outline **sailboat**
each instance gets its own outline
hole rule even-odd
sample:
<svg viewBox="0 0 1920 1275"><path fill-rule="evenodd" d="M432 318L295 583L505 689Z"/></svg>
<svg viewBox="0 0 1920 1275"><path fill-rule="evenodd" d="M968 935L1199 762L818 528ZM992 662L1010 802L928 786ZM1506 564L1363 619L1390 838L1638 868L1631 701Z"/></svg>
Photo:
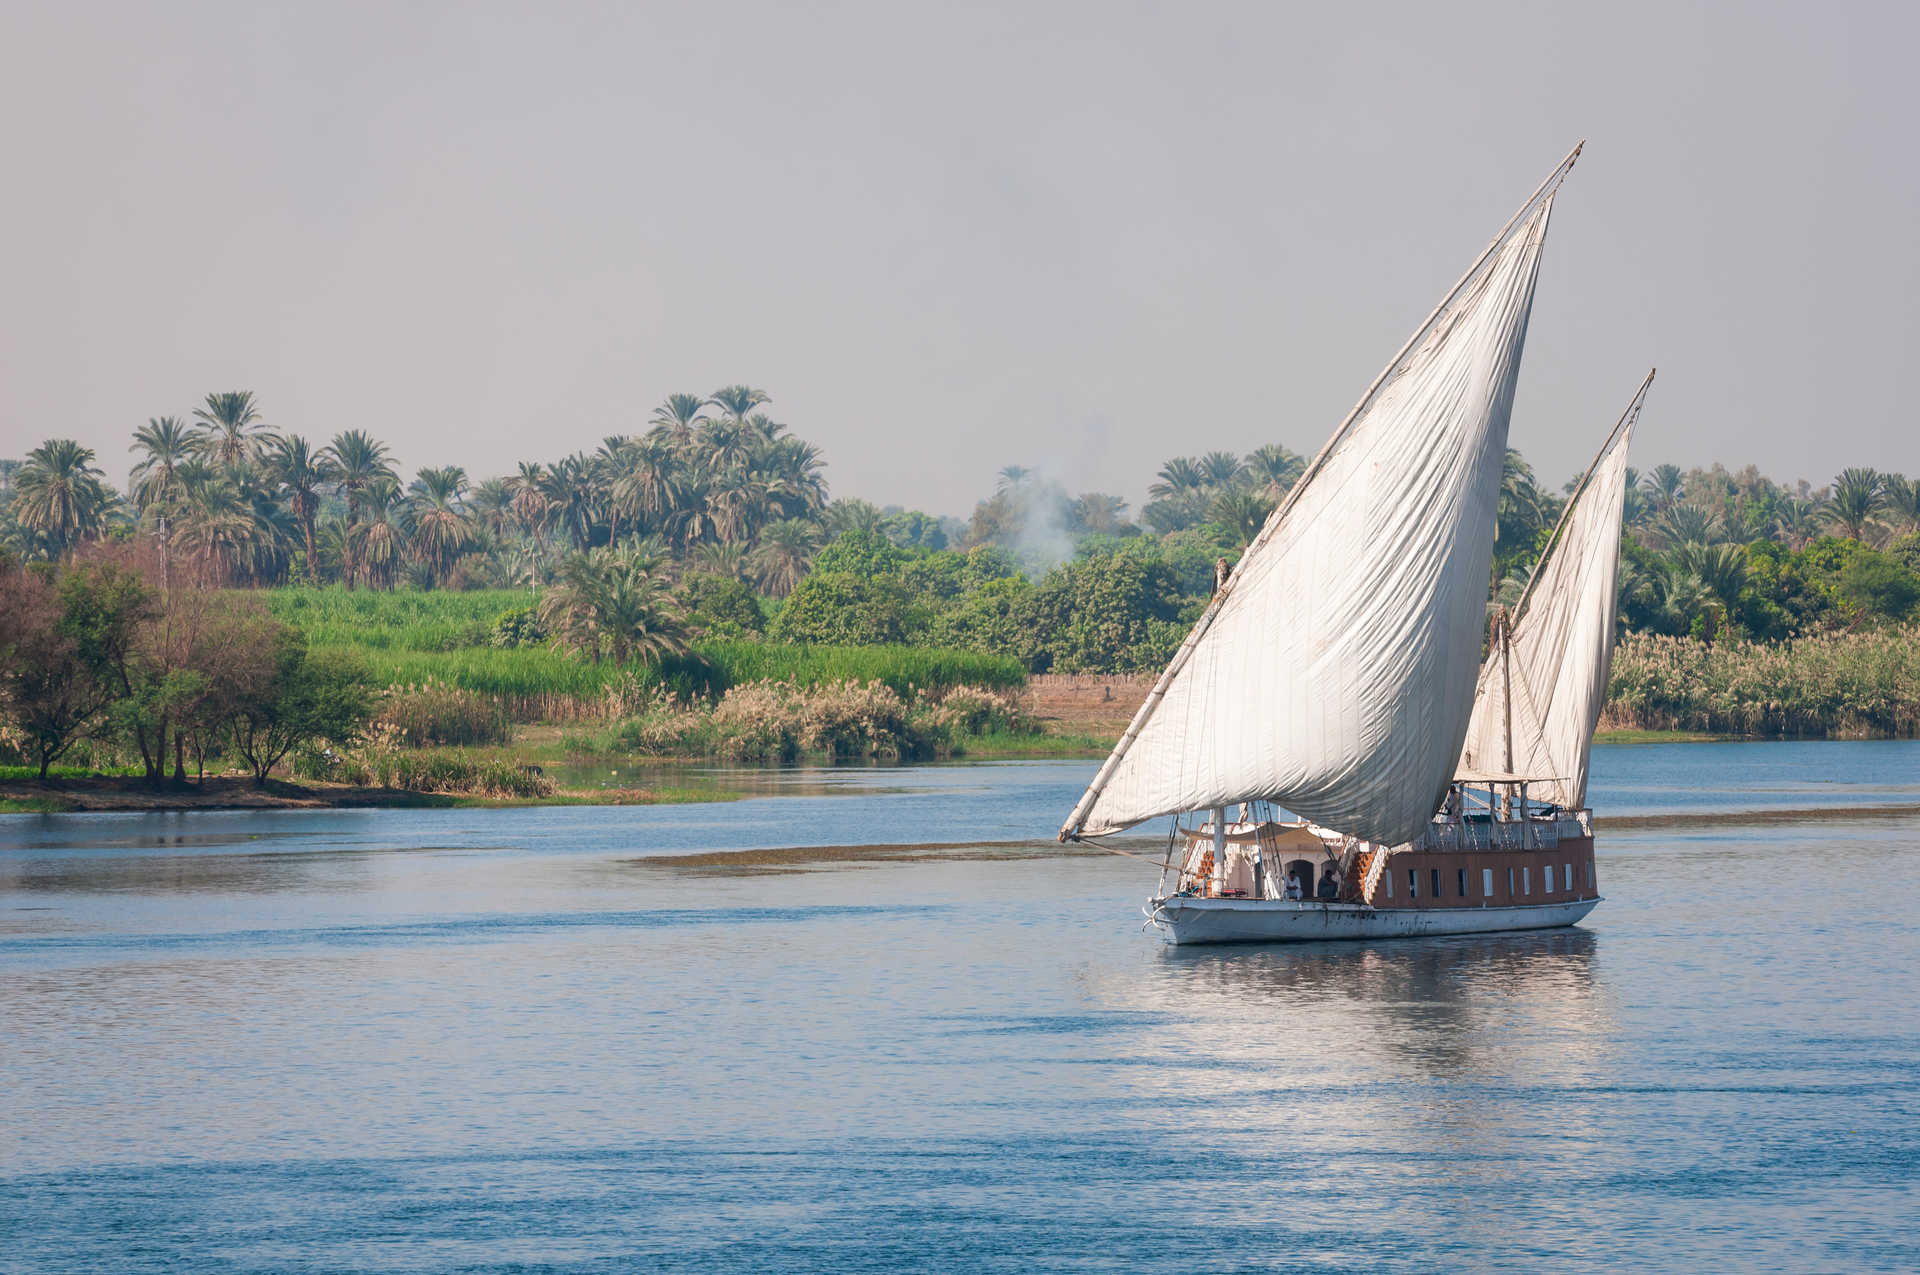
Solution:
<svg viewBox="0 0 1920 1275"><path fill-rule="evenodd" d="M1369 387L1224 580L1061 829L1061 841L1089 840L1174 815L1160 888L1147 904L1147 917L1173 943L1305 941L1544 928L1574 923L1595 906L1590 814L1555 804L1535 807L1520 770L1477 771L1463 752L1480 703L1481 635L1508 424L1552 202L1581 151L1577 145L1536 189ZM1603 511L1605 482L1589 482L1570 505L1555 541L1571 545ZM1517 621L1487 662L1509 678L1527 641ZM1463 809L1481 780L1493 795L1484 814ZM1552 543L1535 581L1546 587L1558 560ZM1612 568L1603 647L1610 653ZM1522 677L1546 671L1521 656Z"/></svg>

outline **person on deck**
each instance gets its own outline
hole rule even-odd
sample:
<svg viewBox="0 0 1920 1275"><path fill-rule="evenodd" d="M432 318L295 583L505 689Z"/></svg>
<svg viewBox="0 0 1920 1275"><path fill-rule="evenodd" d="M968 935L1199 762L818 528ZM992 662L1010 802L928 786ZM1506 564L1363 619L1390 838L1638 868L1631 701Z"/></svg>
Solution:
<svg viewBox="0 0 1920 1275"><path fill-rule="evenodd" d="M1339 893L1338 883L1333 872L1330 868L1321 876L1317 890L1318 898L1325 902L1337 901Z"/></svg>
<svg viewBox="0 0 1920 1275"><path fill-rule="evenodd" d="M1286 899L1290 901L1300 901L1303 897L1301 880L1297 875L1289 873L1285 893Z"/></svg>

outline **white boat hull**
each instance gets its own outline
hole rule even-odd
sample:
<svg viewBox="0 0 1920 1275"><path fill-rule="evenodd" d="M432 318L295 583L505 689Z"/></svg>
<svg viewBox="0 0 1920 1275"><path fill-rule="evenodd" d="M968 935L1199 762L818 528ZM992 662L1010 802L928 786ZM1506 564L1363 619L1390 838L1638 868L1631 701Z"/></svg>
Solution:
<svg viewBox="0 0 1920 1275"><path fill-rule="evenodd" d="M1519 931L1564 927L1580 921L1602 900L1598 897L1517 906L1442 908L1374 908L1364 904L1178 897L1150 900L1145 911L1170 944L1272 943L1378 939Z"/></svg>

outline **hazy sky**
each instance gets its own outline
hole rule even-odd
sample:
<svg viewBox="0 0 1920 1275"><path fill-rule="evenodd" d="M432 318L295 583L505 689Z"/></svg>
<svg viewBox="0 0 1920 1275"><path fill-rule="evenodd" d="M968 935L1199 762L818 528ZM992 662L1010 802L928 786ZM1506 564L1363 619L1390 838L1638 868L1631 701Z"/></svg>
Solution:
<svg viewBox="0 0 1920 1275"><path fill-rule="evenodd" d="M1063 5L34 5L0 2L0 101L9 145L0 321L0 456L55 435L81 438L123 480L130 432L152 415L185 414L206 390L252 388L274 427L318 437L357 426L390 440L404 466L459 462L479 477L639 429L664 394L745 380L774 394L774 415L826 449L833 493L964 514L1004 464L1026 463L1137 502L1165 456L1278 441L1311 453L1458 273L1575 140L1591 140L1555 207L1511 436L1555 485L1586 460L1650 364L1662 369L1636 442L1636 462L1756 462L1773 477L1822 480L1849 463L1920 473L1920 424L1909 366L1920 340L1920 189L1915 5Z"/></svg>

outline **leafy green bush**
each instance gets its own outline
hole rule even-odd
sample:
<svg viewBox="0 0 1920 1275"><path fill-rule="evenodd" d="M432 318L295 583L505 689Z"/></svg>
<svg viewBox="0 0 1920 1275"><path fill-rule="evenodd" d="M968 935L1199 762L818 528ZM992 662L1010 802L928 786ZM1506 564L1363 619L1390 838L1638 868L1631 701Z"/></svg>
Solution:
<svg viewBox="0 0 1920 1275"><path fill-rule="evenodd" d="M493 623L488 641L494 648L507 649L544 644L550 635L539 621L536 606L528 606L509 609L501 613Z"/></svg>

